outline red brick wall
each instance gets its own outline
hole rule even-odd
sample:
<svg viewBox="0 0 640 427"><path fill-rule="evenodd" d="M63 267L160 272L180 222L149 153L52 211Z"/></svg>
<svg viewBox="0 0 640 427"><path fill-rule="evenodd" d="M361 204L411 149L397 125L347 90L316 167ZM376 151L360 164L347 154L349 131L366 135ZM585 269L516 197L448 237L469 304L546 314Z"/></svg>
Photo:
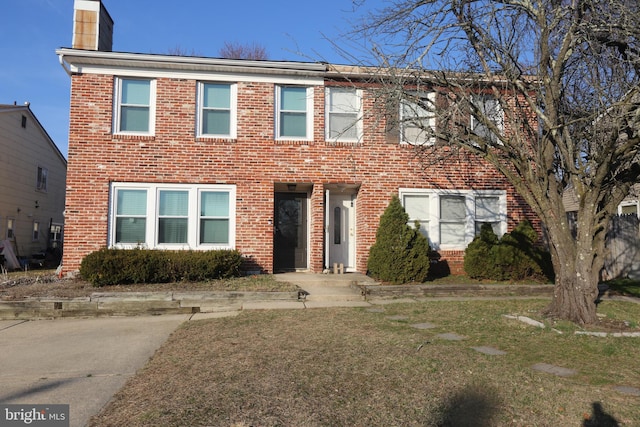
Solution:
<svg viewBox="0 0 640 427"><path fill-rule="evenodd" d="M319 271L323 269L324 209L324 184L360 184L357 196L357 234L356 261L358 271L365 272L369 248L374 242L379 218L398 187L466 189L507 189L510 230L521 218L533 218L527 206L492 168L472 155L453 156L448 162L426 166L418 160L412 147L388 142L382 126L377 126L379 117L365 118L363 141L357 144L332 144L324 141L324 87L316 86L314 101L314 140L310 142L274 141L274 83L238 83L238 137L232 141L195 137L196 80L162 78L157 80L156 127L155 137L128 137L111 135L112 118L113 76L80 74L72 77L70 129L67 184L64 271L77 270L84 255L107 245L110 181L139 182L237 184L236 247L263 271L271 271L273 262L273 232L274 182L311 183L313 190L310 197L310 270ZM461 272L462 251L443 254L453 272ZM365 111L374 105L365 90Z"/></svg>

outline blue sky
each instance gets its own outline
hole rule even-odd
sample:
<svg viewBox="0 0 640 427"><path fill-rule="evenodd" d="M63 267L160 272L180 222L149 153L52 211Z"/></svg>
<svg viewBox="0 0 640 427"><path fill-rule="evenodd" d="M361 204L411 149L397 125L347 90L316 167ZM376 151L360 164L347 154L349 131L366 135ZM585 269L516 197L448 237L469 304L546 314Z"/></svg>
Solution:
<svg viewBox="0 0 640 427"><path fill-rule="evenodd" d="M175 48L198 55L216 57L225 41L245 44L258 43L265 47L271 60L348 62L339 55L328 39L340 44L341 38L367 10L384 3L384 0L367 0L364 7L356 8L351 0L325 0L318 2L295 0L244 0L226 1L198 0L176 1L154 0L102 0L114 21L114 51L144 53L166 53ZM55 49L71 46L73 23L73 0L2 0L0 7L0 104L6 104L30 102L31 110L66 157L67 153L68 115L70 79L59 64Z"/></svg>

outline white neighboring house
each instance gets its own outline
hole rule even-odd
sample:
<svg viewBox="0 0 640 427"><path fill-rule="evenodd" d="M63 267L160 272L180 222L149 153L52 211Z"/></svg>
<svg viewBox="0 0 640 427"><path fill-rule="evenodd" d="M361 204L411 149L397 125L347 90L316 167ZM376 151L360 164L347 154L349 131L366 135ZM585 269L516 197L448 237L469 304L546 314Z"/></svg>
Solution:
<svg viewBox="0 0 640 427"><path fill-rule="evenodd" d="M9 242L14 253L25 262L29 261L42 264L41 254L61 251L64 219L67 161L26 103L25 105L10 105L0 104L0 246Z"/></svg>

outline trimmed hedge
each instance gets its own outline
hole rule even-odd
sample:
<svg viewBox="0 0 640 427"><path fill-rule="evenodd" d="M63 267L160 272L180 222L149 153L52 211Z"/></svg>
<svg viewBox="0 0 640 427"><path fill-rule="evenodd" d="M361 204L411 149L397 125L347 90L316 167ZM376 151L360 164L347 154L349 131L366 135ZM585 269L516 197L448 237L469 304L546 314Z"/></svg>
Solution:
<svg viewBox="0 0 640 427"><path fill-rule="evenodd" d="M543 281L553 280L553 271L550 254L536 245L538 237L536 232L528 221L522 221L516 228L499 239L494 233L490 224L482 224L480 233L466 249L464 260L464 268L467 275L475 279L504 280L514 280L531 279Z"/></svg>
<svg viewBox="0 0 640 427"><path fill-rule="evenodd" d="M393 284L400 284L414 282L422 283L427 279L430 263L430 249L428 241L419 231L419 223L414 227L407 225L409 218L399 200L398 196L394 195L380 219L380 223L376 233L376 243L371 246L367 265L368 273L371 277Z"/></svg>
<svg viewBox="0 0 640 427"><path fill-rule="evenodd" d="M240 276L240 267L242 263L242 256L238 250L186 251L172 251L137 249L126 250L122 249L109 249L105 248L87 255L81 262L80 273L83 278L98 287L102 286L122 284L153 283L165 283L183 281L202 281L227 278Z"/></svg>

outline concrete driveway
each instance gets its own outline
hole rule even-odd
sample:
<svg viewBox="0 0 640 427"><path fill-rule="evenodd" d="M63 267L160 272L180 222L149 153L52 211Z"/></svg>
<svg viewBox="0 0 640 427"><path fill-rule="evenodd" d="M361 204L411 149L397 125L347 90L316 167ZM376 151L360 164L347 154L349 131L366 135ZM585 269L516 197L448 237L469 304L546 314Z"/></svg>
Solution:
<svg viewBox="0 0 640 427"><path fill-rule="evenodd" d="M85 426L90 417L100 411L117 391L142 367L160 346L181 323L189 319L190 314L138 317L44 320L34 321L0 321L0 404L70 404L70 426Z"/></svg>

